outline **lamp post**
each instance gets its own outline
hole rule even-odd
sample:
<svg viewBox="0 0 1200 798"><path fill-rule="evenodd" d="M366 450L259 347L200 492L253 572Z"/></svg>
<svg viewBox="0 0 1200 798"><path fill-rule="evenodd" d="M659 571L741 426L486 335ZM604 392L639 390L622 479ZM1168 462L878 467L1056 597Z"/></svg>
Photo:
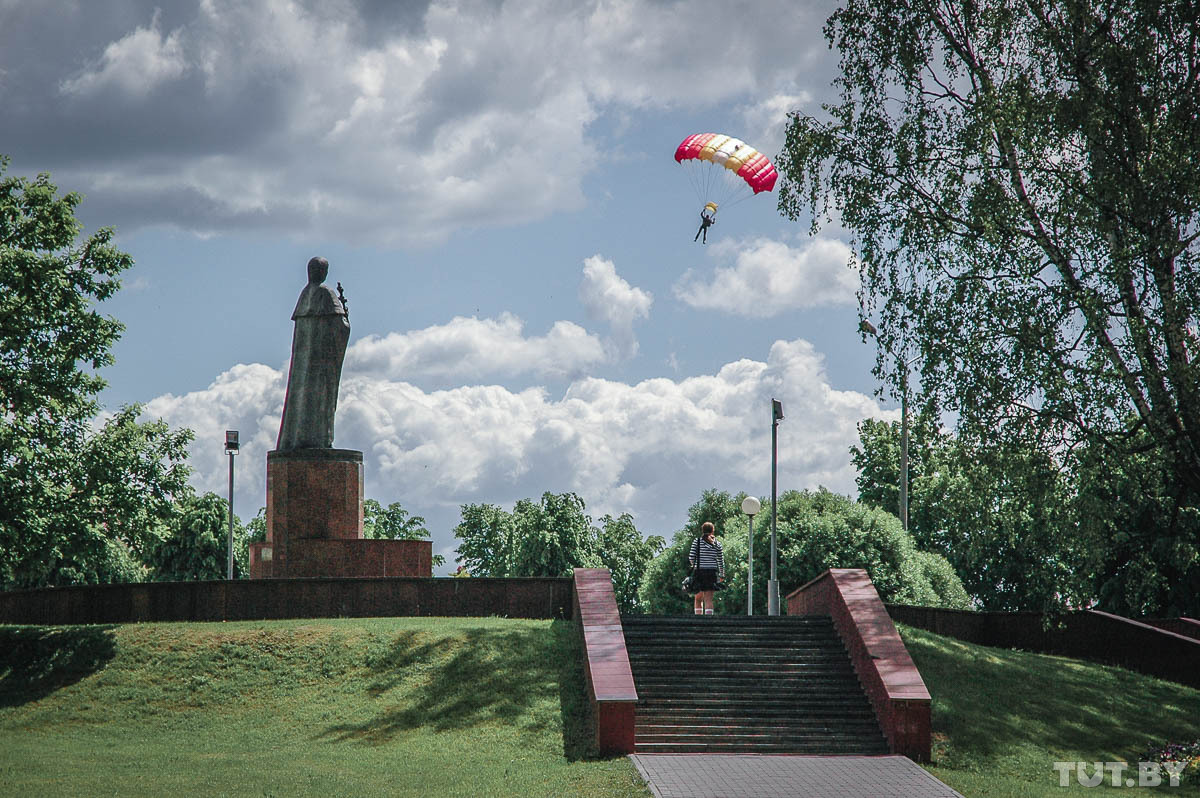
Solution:
<svg viewBox="0 0 1200 798"><path fill-rule="evenodd" d="M777 546L776 542L777 522L777 434L778 422L784 418L781 402L772 398L772 451L771 470L772 492L771 544L770 561L770 578L768 582L768 614L774 616L779 615L779 593L777 577Z"/></svg>
<svg viewBox="0 0 1200 798"><path fill-rule="evenodd" d="M912 361L904 361L888 346L884 345L887 352L893 356L900 367L901 399L901 444L899 486L900 488L899 505L900 518L903 530L908 531L908 482L909 426L907 409L908 401L908 371ZM869 321L861 320L859 327L860 331L873 337L882 343L878 337L877 330Z"/></svg>
<svg viewBox="0 0 1200 798"><path fill-rule="evenodd" d="M234 458L239 449L239 432L235 430L227 430L225 434L225 450L229 457L229 510L227 548L227 579L232 580L234 576L233 528L234 514L233 507L234 485Z"/></svg>
<svg viewBox="0 0 1200 798"><path fill-rule="evenodd" d="M748 563L747 580L747 615L753 615L753 518L761 510L761 502L753 496L748 496L741 503L741 511L748 516L749 529L748 536L748 552L747 559Z"/></svg>

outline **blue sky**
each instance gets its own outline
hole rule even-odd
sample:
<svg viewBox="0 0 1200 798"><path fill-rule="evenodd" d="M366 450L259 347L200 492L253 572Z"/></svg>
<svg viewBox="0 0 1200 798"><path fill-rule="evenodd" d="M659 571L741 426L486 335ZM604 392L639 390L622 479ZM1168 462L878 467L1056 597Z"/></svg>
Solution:
<svg viewBox="0 0 1200 798"><path fill-rule="evenodd" d="M818 112L837 66L820 33L833 5L786 2L255 2L212 0L83 3L0 0L0 151L11 156L10 175L48 171L61 188L86 194L79 213L88 229L110 224L136 263L119 295L102 307L127 325L102 401L110 411L128 402L198 433L191 455L197 488L225 493L224 429L242 431L235 510L246 519L265 503L265 456L277 436L291 337L290 316L311 255L324 255L349 299L352 329L336 425L336 446L364 450L368 496L427 517L437 550L453 560L452 528L463 502L508 505L546 490L579 492L593 516L631 512L643 533L671 534L705 487L769 494L769 399L781 399L787 416L780 429L780 486L855 492L848 450L863 417L895 417L895 403L875 397L874 347L860 338L848 239L833 221L811 238L807 223L783 220L770 193L723 210L706 247L693 242L701 201L672 155L686 134L709 131L736 134L772 157L780 150L787 111Z"/></svg>

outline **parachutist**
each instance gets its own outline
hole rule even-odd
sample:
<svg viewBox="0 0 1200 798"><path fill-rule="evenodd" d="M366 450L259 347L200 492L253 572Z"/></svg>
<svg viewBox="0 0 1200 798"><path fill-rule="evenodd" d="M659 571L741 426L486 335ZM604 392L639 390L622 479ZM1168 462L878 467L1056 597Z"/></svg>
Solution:
<svg viewBox="0 0 1200 798"><path fill-rule="evenodd" d="M707 207L701 213L701 224L694 241L699 240L703 234L703 243L707 244L707 229L715 223L715 211Z"/></svg>

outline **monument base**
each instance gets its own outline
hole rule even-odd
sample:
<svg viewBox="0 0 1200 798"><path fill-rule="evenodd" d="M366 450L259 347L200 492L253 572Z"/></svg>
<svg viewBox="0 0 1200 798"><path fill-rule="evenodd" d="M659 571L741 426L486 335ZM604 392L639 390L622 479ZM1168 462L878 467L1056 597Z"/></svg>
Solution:
<svg viewBox="0 0 1200 798"><path fill-rule="evenodd" d="M267 541L250 545L250 577L255 578L406 576L432 576L432 546L429 540L362 540L363 516L363 456L361 451L338 449L298 449L267 452L267 500L266 507Z"/></svg>

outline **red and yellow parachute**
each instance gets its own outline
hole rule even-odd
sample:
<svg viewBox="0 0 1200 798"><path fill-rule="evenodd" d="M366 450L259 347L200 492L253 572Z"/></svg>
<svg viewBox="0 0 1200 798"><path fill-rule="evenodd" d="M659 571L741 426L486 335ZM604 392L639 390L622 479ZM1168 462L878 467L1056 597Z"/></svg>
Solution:
<svg viewBox="0 0 1200 798"><path fill-rule="evenodd" d="M778 177L777 169L766 156L741 140L724 134L702 133L690 135L682 141L676 149L675 160L685 167L701 201L720 206L734 204L759 193L773 190Z"/></svg>

